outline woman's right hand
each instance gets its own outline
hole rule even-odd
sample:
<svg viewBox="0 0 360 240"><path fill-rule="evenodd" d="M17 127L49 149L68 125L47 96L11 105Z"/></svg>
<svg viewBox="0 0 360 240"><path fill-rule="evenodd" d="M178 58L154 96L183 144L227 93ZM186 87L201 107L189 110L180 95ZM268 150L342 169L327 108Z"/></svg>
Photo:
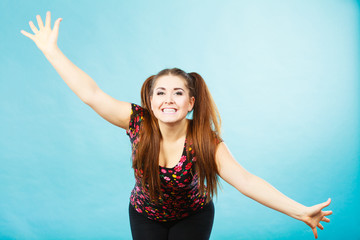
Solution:
<svg viewBox="0 0 360 240"><path fill-rule="evenodd" d="M34 34L31 34L21 29L21 33L27 37L34 41L37 46L44 54L53 52L57 47L57 41L60 22L62 21L62 18L59 18L55 21L53 29L51 29L51 14L49 10L46 14L45 25L45 27L39 14L36 17L38 24L39 29L38 30L32 21L29 22L30 27Z"/></svg>

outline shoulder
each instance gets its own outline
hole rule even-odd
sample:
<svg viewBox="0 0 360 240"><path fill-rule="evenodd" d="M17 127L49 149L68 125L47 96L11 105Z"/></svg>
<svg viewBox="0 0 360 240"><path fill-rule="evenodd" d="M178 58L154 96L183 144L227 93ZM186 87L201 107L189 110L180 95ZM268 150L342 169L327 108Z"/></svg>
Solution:
<svg viewBox="0 0 360 240"><path fill-rule="evenodd" d="M145 109L139 105L134 103L131 103L131 114L141 114L143 113Z"/></svg>
<svg viewBox="0 0 360 240"><path fill-rule="evenodd" d="M218 142L216 149L216 150L215 154L217 155L227 152L229 152L229 150L227 146L224 141L217 140Z"/></svg>
<svg viewBox="0 0 360 240"><path fill-rule="evenodd" d="M139 105L134 103L131 103L131 113L130 117L129 126L127 130L127 132L128 136L131 132L133 136L134 134L139 132L140 126L144 119L147 114L147 110Z"/></svg>
<svg viewBox="0 0 360 240"><path fill-rule="evenodd" d="M218 168L220 169L225 165L231 164L235 162L236 162L225 142L224 143L223 141L218 144L217 145L215 153L215 158Z"/></svg>

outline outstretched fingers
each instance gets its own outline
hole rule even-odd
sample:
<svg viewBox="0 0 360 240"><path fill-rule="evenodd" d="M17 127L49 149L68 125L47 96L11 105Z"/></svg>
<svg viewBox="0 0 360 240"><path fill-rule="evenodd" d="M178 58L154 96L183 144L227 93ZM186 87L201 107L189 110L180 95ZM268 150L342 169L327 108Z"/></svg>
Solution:
<svg viewBox="0 0 360 240"><path fill-rule="evenodd" d="M326 222L330 222L330 219L329 219L325 217L323 217L321 221Z"/></svg>
<svg viewBox="0 0 360 240"><path fill-rule="evenodd" d="M322 230L325 228L321 225L323 224L318 223L317 227L318 227Z"/></svg>
<svg viewBox="0 0 360 240"><path fill-rule="evenodd" d="M327 216L332 214L334 212L330 211L323 211L324 216Z"/></svg>
<svg viewBox="0 0 360 240"><path fill-rule="evenodd" d="M333 211L322 211L322 209L330 205L331 201L330 197L327 201L313 206L309 208L310 210L306 217L304 221L308 226L310 226L313 232L315 239L319 238L318 237L317 228L323 230L324 228L320 222L321 221L326 222L330 222L330 220L325 216L331 215Z"/></svg>
<svg viewBox="0 0 360 240"><path fill-rule="evenodd" d="M32 21L29 21L29 25L34 34L37 34L39 31L36 27Z"/></svg>
<svg viewBox="0 0 360 240"><path fill-rule="evenodd" d="M318 237L317 230L315 226L314 228L312 228L313 233L316 240Z"/></svg>
<svg viewBox="0 0 360 240"><path fill-rule="evenodd" d="M321 204L321 209L322 209L330 205L331 201L331 199L330 197L327 201Z"/></svg>
<svg viewBox="0 0 360 240"><path fill-rule="evenodd" d="M41 15L36 15L36 17L39 27L40 30L44 28L44 25L42 20L40 16Z"/></svg>
<svg viewBox="0 0 360 240"><path fill-rule="evenodd" d="M59 18L55 21L53 30L57 36L57 34L58 34L60 22L62 21L62 18Z"/></svg>
<svg viewBox="0 0 360 240"><path fill-rule="evenodd" d="M27 37L34 41L34 35L27 32L23 30L21 30L21 33Z"/></svg>
<svg viewBox="0 0 360 240"><path fill-rule="evenodd" d="M59 27L60 21L61 23L62 18L60 18L55 21L53 31L51 28L51 15L50 11L47 11L46 14L45 23L45 27L40 15L36 15L38 26L35 26L33 22L29 20L29 23L30 27L33 32L33 34L31 34L21 29L21 33L27 37L34 41L38 48L43 52L49 52L54 50L57 46L57 42Z"/></svg>
<svg viewBox="0 0 360 240"><path fill-rule="evenodd" d="M50 11L47 11L46 15L45 24L45 28L50 28L51 26L51 15Z"/></svg>

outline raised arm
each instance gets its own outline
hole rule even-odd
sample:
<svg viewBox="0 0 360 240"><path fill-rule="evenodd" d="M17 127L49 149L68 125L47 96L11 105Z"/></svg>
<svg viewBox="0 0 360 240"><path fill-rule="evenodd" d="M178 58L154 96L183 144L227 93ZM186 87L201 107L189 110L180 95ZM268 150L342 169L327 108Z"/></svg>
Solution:
<svg viewBox="0 0 360 240"><path fill-rule="evenodd" d="M70 88L82 101L88 105L102 117L106 120L115 125L128 130L131 111L131 105L130 103L117 100L102 91L91 77L71 62L62 52L57 45L57 41L60 23L63 19L59 18L55 21L53 29L51 29L51 13L48 11L46 15L45 26L43 23L41 17L37 14L38 30L32 21L29 22L30 27L34 34L31 34L22 30L21 33L31 39L43 53L47 59L52 65L64 81Z"/></svg>
<svg viewBox="0 0 360 240"><path fill-rule="evenodd" d="M307 207L287 197L267 182L260 178L250 173L241 166L234 158L227 147L223 141L218 146L216 153L216 160L220 177L248 197L268 207L283 213L289 216L302 221L312 228L315 238L318 236L316 227L323 228L319 221L329 222L330 220L324 216L332 214L332 211L322 211L323 208L329 205L331 200L329 199L325 202L311 207Z"/></svg>

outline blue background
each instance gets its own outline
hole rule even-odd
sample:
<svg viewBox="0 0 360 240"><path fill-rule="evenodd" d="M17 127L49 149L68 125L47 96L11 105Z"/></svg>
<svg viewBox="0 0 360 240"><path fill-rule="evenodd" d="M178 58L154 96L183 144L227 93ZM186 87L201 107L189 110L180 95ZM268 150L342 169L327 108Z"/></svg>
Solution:
<svg viewBox="0 0 360 240"><path fill-rule="evenodd" d="M360 239L359 196L360 121L359 114L359 1L342 0L252 1L88 1L83 0L75 1L19 1L1 0L0 5L1 32L0 37L0 134L0 239L131 239L127 210L130 192L134 184L130 158L130 144L124 130L108 123L82 102L66 85L32 41L21 34L20 29L31 32L28 21L32 20L37 25L35 15L40 14L44 20L47 9L52 12L52 23L62 16L58 44L67 57L92 77L105 92L120 100L140 103L140 88L145 78L167 67L176 67L200 73L207 82L220 111L223 122L223 137L238 162L251 172L263 178L289 197L307 206L325 202L329 196L334 202L326 209L334 211L330 223L324 223L325 231L319 231L319 239ZM216 201L216 215L211 239L313 239L311 229L301 222L263 206L245 196L223 181L223 186Z"/></svg>

